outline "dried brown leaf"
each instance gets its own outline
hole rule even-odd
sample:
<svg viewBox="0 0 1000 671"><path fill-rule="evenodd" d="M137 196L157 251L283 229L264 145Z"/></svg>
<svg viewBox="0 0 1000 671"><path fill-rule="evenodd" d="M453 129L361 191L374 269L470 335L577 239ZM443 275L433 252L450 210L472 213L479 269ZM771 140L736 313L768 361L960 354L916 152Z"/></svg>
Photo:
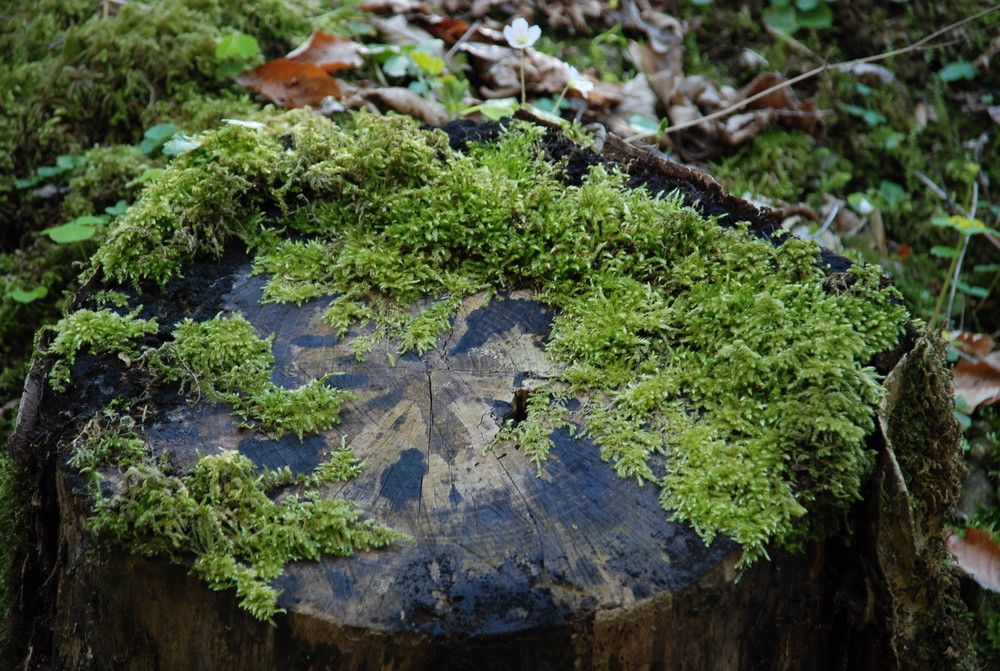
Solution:
<svg viewBox="0 0 1000 671"><path fill-rule="evenodd" d="M308 106L318 107L327 96L341 97L341 91L336 82L320 67L314 64L281 58L264 64L246 72L235 79L238 83L260 93L269 100L288 109Z"/></svg>
<svg viewBox="0 0 1000 671"><path fill-rule="evenodd" d="M286 56L288 60L313 63L328 73L343 69L363 66L364 62L361 54L365 52L365 47L344 37L316 30L308 40Z"/></svg>
<svg viewBox="0 0 1000 671"><path fill-rule="evenodd" d="M953 346L965 353L979 359L986 357L995 348L995 343L993 339L989 334L983 333L975 333L955 330L948 333Z"/></svg>
<svg viewBox="0 0 1000 671"><path fill-rule="evenodd" d="M406 88L400 87L386 87L361 90L346 102L346 107L350 109L358 109L362 107L373 106L380 112L394 111L407 115L431 125L441 125L447 121L447 114L441 105L431 102Z"/></svg>
<svg viewBox="0 0 1000 671"><path fill-rule="evenodd" d="M961 396L972 409L982 405L992 405L1000 402L1000 356L994 357L988 356L982 360L977 362L962 360L957 363L953 371L954 392L956 397Z"/></svg>
<svg viewBox="0 0 1000 671"><path fill-rule="evenodd" d="M956 557L956 563L962 570L973 578L983 587L992 591L1000 591L1000 549L988 531L976 528L967 528L963 538L949 528L946 532L946 541L948 549Z"/></svg>

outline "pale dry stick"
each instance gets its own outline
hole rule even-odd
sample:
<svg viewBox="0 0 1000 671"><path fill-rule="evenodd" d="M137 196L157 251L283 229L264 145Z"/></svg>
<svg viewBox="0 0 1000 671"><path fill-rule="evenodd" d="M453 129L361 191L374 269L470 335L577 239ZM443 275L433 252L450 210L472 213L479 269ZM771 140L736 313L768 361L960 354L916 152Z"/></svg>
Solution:
<svg viewBox="0 0 1000 671"><path fill-rule="evenodd" d="M934 32L908 46L888 52L831 65L825 64L798 76L775 85L753 95L728 107L705 116L668 127L661 132L668 134L696 126L705 122L728 116L749 104L776 91L793 85L829 70L844 69L858 65L883 60L915 50L939 36L1000 9L1000 3L981 11ZM659 131L649 131L628 137L626 141L649 138L657 135Z"/></svg>

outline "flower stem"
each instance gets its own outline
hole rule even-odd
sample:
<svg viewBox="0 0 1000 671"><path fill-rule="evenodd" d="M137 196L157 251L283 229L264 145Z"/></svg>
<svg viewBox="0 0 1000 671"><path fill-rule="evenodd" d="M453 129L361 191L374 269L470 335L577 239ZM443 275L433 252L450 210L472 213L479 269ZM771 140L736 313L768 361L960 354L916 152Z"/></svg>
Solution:
<svg viewBox="0 0 1000 671"><path fill-rule="evenodd" d="M569 87L567 84L561 92L553 107L553 114L559 115L559 109L560 105L569 89Z"/></svg>
<svg viewBox="0 0 1000 671"><path fill-rule="evenodd" d="M525 73L524 75L525 67L525 57L524 50L521 50L521 66L520 70L521 82L521 102L522 106L525 104L526 100Z"/></svg>

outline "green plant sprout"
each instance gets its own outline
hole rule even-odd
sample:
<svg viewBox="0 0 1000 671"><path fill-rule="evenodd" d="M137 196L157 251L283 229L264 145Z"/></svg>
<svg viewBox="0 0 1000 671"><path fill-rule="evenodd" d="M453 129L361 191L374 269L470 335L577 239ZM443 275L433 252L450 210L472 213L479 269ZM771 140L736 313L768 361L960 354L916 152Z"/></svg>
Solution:
<svg viewBox="0 0 1000 671"><path fill-rule="evenodd" d="M777 30L790 35L801 28L812 29L827 29L833 25L833 15L828 3L836 0L771 0L771 7L763 12L763 18L766 24Z"/></svg>
<svg viewBox="0 0 1000 671"><path fill-rule="evenodd" d="M257 39L250 35L235 31L224 36L218 43L215 50L215 57L222 62L219 71L228 76L235 77L245 70L260 53L260 48Z"/></svg>
<svg viewBox="0 0 1000 671"><path fill-rule="evenodd" d="M932 247L931 254L938 257L951 259L928 326L928 330L933 330L941 317L947 325L951 318L956 292L960 288L973 297L984 298L989 295L989 289L970 285L960 282L960 277L964 260L971 241L974 236L982 234L1000 235L1000 231L989 227L975 216L978 208L978 181L975 179L980 167L974 163L966 162L959 171L960 176L971 185L970 205L967 215L958 214L947 217L934 217L931 222L935 226L953 229L959 234L959 242L954 248L940 245ZM949 298L942 314L945 296Z"/></svg>
<svg viewBox="0 0 1000 671"><path fill-rule="evenodd" d="M959 233L959 242L956 247L934 246L930 252L936 256L951 260L928 327L932 331L943 313L945 322L950 320L956 292L960 285L959 277L961 273L963 261L973 236L985 233L1000 236L1000 231L986 226L983 222L976 218L958 215L947 217L936 217L932 219L932 225L954 229ZM973 296L984 298L989 295L989 289L974 287L965 284L966 290ZM949 303L942 314L942 308L946 295Z"/></svg>

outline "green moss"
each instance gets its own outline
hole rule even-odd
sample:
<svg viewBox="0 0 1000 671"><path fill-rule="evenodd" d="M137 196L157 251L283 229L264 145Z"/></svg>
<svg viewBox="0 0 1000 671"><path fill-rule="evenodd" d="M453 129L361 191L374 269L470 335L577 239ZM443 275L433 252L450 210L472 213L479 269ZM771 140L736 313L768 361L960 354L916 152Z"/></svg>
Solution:
<svg viewBox="0 0 1000 671"><path fill-rule="evenodd" d="M107 309L96 310L79 310L65 317L54 326L56 336L45 352L55 357L49 372L49 382L56 391L65 391L70 382L70 370L80 349L87 345L94 354L110 353L131 356L137 355L135 342L138 338L157 332L156 319L146 320L137 318L138 309L124 316Z"/></svg>
<svg viewBox="0 0 1000 671"><path fill-rule="evenodd" d="M851 180L856 169L850 162L804 133L775 129L765 131L727 157L713 165L712 174L727 183L734 193L778 199L787 203L807 202L814 207L822 206L824 194L840 194Z"/></svg>
<svg viewBox="0 0 1000 671"><path fill-rule="evenodd" d="M472 145L467 153L453 152L439 131L420 131L409 118L359 115L346 127L296 112L279 117L266 129L227 128L201 135L201 146L182 156L143 194L96 256L95 269L113 280L165 284L197 253L217 253L231 236L258 247L254 270L269 276L264 299L296 302L332 296L325 321L344 338L359 321L375 324L374 332L352 339L359 357L383 339L402 350L427 351L447 328L462 298L478 290L533 286L557 312L547 349L564 370L530 397L528 419L502 432L541 466L551 446L550 430L572 424L586 431L621 475L661 486L664 506L693 524L706 541L723 532L744 544L744 565L763 554L769 542L793 548L830 530L829 523L856 500L874 462L865 442L880 395L879 378L866 362L896 343L908 316L875 267L856 267L837 281L824 281L816 244L790 239L777 246L704 219L673 196L659 198L626 186L623 174L598 165L575 187L561 181L561 166L544 159L539 128L518 124L489 144ZM257 392L234 392L218 381L230 373L263 383L266 359L245 370L223 345L202 384L247 416L266 398ZM584 400L581 411L568 412L560 401L572 393ZM206 356L196 344L192 356Z"/></svg>
<svg viewBox="0 0 1000 671"><path fill-rule="evenodd" d="M134 552L152 556L163 556L182 564L192 554L196 557L190 571L208 582L214 590L235 588L241 606L260 619L270 621L283 610L276 605L279 594L269 583L281 573L286 563L298 560L317 560L324 555L347 556L353 553L386 546L403 537L384 526L360 520L361 512L355 504L339 499L322 499L314 489L272 500L267 493L277 485L294 481L289 473L255 473L252 461L232 450L202 457L186 476L170 475L151 463L137 464L128 470L122 490L110 498L98 498L92 529ZM356 474L356 464L341 453L309 478L310 483L325 482Z"/></svg>
<svg viewBox="0 0 1000 671"><path fill-rule="evenodd" d="M151 452L145 440L137 431L137 422L123 411L123 403L119 400L110 404L100 413L94 415L77 435L71 446L73 452L68 463L85 474L93 474L99 466L112 464L120 468L125 469L150 460Z"/></svg>
<svg viewBox="0 0 1000 671"><path fill-rule="evenodd" d="M230 403L244 419L243 425L276 437L292 432L301 440L304 435L328 430L338 423L341 405L351 394L325 385L328 376L314 380L296 389L284 389L270 382L274 358L271 350L272 336L262 340L240 312L226 317L220 316L204 322L183 321L173 331L173 341L168 343L157 353L158 365L170 379L182 379L191 390L207 396L210 400Z"/></svg>
<svg viewBox="0 0 1000 671"><path fill-rule="evenodd" d="M20 176L58 154L79 153L96 143L131 144L138 141L142 130L162 121L185 122L191 115L177 116L186 102L226 96L225 89L236 86L222 76L213 50L224 32L241 31L255 36L271 58L282 54L327 22L321 16L328 9L315 0L261 0L237 4L208 0L191 0L144 4L123 4L113 16L102 17L90 3L17 1L9 8L0 42L12 46L0 69L0 89L5 113L0 120L0 163L4 173Z"/></svg>
<svg viewBox="0 0 1000 671"><path fill-rule="evenodd" d="M63 216L67 221L83 215L102 214L105 208L115 205L120 199L131 203L142 186L138 179L144 172L158 164L144 154L136 145L118 145L111 147L96 147L86 152L83 166L68 179L67 186L69 191L62 205Z"/></svg>

